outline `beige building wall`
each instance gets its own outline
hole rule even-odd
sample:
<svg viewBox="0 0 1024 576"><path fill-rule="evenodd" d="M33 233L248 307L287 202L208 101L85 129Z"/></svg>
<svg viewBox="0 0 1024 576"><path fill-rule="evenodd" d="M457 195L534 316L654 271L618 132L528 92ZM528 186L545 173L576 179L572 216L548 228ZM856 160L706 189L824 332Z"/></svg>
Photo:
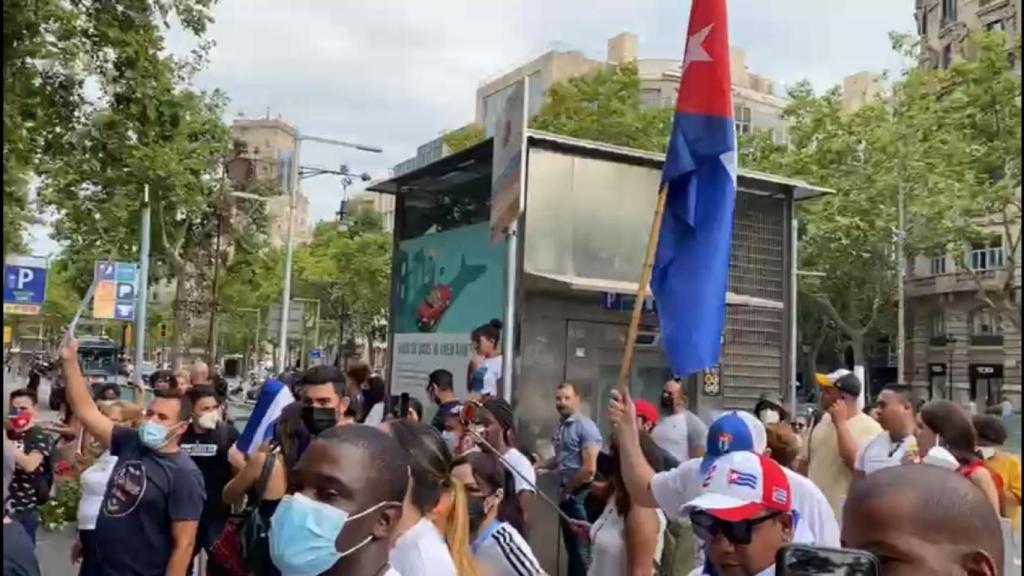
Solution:
<svg viewBox="0 0 1024 576"><path fill-rule="evenodd" d="M882 75L866 71L846 76L843 81L843 95L842 106L844 111L849 112L855 111L865 104L882 96Z"/></svg>
<svg viewBox="0 0 1024 576"><path fill-rule="evenodd" d="M477 90L476 99L476 123L483 126L487 135L493 134L496 118L501 109L509 87L523 77L529 77L529 112L531 116L539 112L543 105L543 96L552 85L558 81L586 74L600 68L605 63L595 60L589 59L577 51L550 51L526 63L483 82ZM623 41L624 49L627 43Z"/></svg>
<svg viewBox="0 0 1024 576"><path fill-rule="evenodd" d="M971 31L985 29L1005 31L1011 39L1021 33L1021 0L916 0L915 13L919 31L925 49L922 55L923 64L930 66L947 67L958 59L963 57L966 46L965 42ZM1016 68L1020 70L1019 60Z"/></svg>
<svg viewBox="0 0 1024 576"><path fill-rule="evenodd" d="M289 203L287 194L297 134L293 127L279 118L239 118L234 119L231 128L232 138L246 143L248 156L256 161L256 178L278 182L282 194L269 200L267 205L269 221L268 235L272 245L279 247L284 245L287 237L288 214ZM297 195L294 233L297 244L303 244L311 241L312 229L309 220L309 197L300 190Z"/></svg>
<svg viewBox="0 0 1024 576"><path fill-rule="evenodd" d="M681 66L680 58L638 58L638 37L631 33L622 33L608 40L605 62L586 58L581 52L549 52L508 72L484 82L477 92L476 120L490 135L495 115L504 92L510 85L524 76L530 77L530 114L538 112L543 104L543 96L549 87L556 82L592 72L606 65L632 61L636 62L641 82L641 98L644 106L669 108L674 106L678 90ZM743 133L759 129L771 131L778 142L785 142L787 138L785 123L782 118L782 112L789 103L788 99L775 94L775 82L769 78L752 73L747 69L745 51L731 46L730 51L734 105L738 130Z"/></svg>

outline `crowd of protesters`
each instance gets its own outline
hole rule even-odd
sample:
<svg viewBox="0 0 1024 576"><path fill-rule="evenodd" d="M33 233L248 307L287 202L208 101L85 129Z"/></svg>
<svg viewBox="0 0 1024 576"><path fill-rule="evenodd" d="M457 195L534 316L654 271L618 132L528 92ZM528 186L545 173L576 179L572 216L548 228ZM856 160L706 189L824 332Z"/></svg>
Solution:
<svg viewBox="0 0 1024 576"><path fill-rule="evenodd" d="M207 575L486 576L535 576L547 573L528 542L538 519L558 514L568 576L774 575L778 551L791 544L863 550L878 557L883 573L1002 574L1007 556L1003 522L1019 529L1021 471L1019 458L1003 449L1008 434L1001 416L974 415L950 401L917 402L911 389L892 385L879 394L870 411L857 409L864 384L848 370L818 376L821 416L793 415L777 393L760 397L751 411L725 411L706 423L690 410L683 380L666 381L658 405L612 389L606 411L612 434L606 438L582 406L580 388L567 381L551 387L558 417L549 458L538 458L518 444L514 406L496 395L501 388L500 323L490 322L473 333L475 348L464 389L457 390L452 372L436 369L422 385L434 411L427 423L423 406L409 399L405 413L396 410L385 381L360 364L346 370L318 365L287 382L289 401L249 448L226 417L226 387L199 361L183 372L158 371L149 380L155 398L144 408L90 389L79 368L74 340L61 352L69 417L82 432L75 434L82 495L78 508L78 536L71 553L81 575L185 576L202 564ZM4 574L39 574L33 549L41 506L54 481L46 467L56 446L38 424L35 390L13 391L4 442ZM537 488L538 475L549 474L560 489L550 496Z"/></svg>

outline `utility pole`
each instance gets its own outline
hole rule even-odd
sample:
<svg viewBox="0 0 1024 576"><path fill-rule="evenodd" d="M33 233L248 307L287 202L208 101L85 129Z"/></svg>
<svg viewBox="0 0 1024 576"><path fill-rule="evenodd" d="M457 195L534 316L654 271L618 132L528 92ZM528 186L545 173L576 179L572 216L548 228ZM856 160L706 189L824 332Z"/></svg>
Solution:
<svg viewBox="0 0 1024 576"><path fill-rule="evenodd" d="M217 333L219 318L218 319L219 300L218 287L221 264L221 250L223 217L222 208L218 205L217 212L217 218L216 237L214 255L214 274L212 283L209 330L207 343L208 361L210 366L216 366L218 357L218 342Z"/></svg>
<svg viewBox="0 0 1024 576"><path fill-rule="evenodd" d="M905 375L905 346L906 338L905 281L906 273L905 232L906 225L905 218L905 185L901 178L898 188L898 223L897 238L898 278L898 305L897 384L906 386Z"/></svg>
<svg viewBox="0 0 1024 576"><path fill-rule="evenodd" d="M299 183L299 157L301 146L301 139L297 134L293 152L290 179L288 218L286 240L286 250L282 305L281 325L279 331L279 345L278 372L283 373L287 367L288 343L288 324L290 309L292 269L293 265L295 213Z"/></svg>
<svg viewBox="0 0 1024 576"><path fill-rule="evenodd" d="M141 386L141 372L144 359L147 313L149 261L151 234L151 209L148 183L143 188L143 199L141 219L140 254L139 276L135 322L135 357L134 362L135 368L132 378L136 387Z"/></svg>
<svg viewBox="0 0 1024 576"><path fill-rule="evenodd" d="M363 151L377 153L384 152L379 147L296 133L291 168L289 198L288 221L286 240L284 283L282 292L281 321L279 332L279 346L277 364L277 372L283 372L287 366L288 345L287 341L289 312L291 296L291 285L295 240L294 236L295 214L299 184L302 178L302 174L299 162L300 158L301 144L303 140L336 146L353 148ZM317 171L312 176L322 173L335 173L332 171Z"/></svg>
<svg viewBox="0 0 1024 576"><path fill-rule="evenodd" d="M798 243L799 221L793 213L791 224L791 251L790 255L791 263L790 292L790 336L789 340L790 352L790 360L789 375L790 383L788 397L790 415L795 418L798 408L797 393L798 349L798 288L799 276ZM795 212L795 205L792 210Z"/></svg>

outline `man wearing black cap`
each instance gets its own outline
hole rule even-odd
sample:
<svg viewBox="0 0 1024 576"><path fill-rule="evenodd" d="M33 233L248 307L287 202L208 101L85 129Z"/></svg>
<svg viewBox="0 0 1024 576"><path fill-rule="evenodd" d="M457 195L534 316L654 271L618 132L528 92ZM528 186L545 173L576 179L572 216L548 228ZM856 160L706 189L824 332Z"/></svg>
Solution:
<svg viewBox="0 0 1024 576"><path fill-rule="evenodd" d="M837 518L841 518L844 503L852 480L859 448L882 432L880 425L873 419L858 409L858 399L862 390L862 384L857 376L846 370L840 370L828 375L819 374L815 377L821 389L821 408L827 412L820 423L812 430L809 447L807 475L823 492L833 508Z"/></svg>

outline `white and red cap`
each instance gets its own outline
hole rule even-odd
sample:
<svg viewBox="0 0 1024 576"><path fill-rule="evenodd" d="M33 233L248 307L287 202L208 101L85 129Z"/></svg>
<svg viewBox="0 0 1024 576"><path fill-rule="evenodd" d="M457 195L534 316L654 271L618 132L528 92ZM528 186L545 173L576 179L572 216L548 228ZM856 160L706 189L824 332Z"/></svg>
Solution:
<svg viewBox="0 0 1024 576"><path fill-rule="evenodd" d="M777 463L764 455L746 451L739 451L729 453L715 460L703 478L703 494L682 506L682 513L687 514L693 510L703 511L724 521L733 522L754 518L764 511L789 512L792 507L792 493L789 481L782 467Z"/></svg>

